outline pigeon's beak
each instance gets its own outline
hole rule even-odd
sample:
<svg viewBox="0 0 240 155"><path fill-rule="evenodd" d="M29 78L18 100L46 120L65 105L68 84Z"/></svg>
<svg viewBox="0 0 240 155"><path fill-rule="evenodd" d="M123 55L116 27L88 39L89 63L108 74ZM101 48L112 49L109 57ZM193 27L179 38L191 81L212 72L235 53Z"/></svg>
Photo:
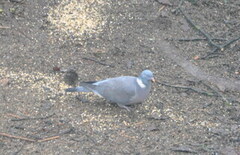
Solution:
<svg viewBox="0 0 240 155"><path fill-rule="evenodd" d="M155 79L153 78L150 80L154 83L155 83Z"/></svg>

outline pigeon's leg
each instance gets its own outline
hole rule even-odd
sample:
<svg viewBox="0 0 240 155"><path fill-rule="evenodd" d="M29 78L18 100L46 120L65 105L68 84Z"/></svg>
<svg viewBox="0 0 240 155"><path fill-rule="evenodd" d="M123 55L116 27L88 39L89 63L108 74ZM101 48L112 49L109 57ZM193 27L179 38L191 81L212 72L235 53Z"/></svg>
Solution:
<svg viewBox="0 0 240 155"><path fill-rule="evenodd" d="M119 104L117 104L119 107L124 108L128 111L131 112L131 108L125 105Z"/></svg>

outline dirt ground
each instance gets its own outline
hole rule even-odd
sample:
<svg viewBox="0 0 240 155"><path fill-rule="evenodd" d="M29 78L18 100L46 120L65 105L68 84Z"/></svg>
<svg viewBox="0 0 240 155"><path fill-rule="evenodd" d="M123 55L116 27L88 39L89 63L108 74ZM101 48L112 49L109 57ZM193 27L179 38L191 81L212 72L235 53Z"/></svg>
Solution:
<svg viewBox="0 0 240 155"><path fill-rule="evenodd" d="M235 41L213 55L207 55L218 46L210 45L211 41L217 44L222 45L240 36L240 0L202 0L198 1L190 0L181 2L173 0L124 0L118 1L108 0L0 0L0 130L0 154L139 154L240 154L240 81L240 41ZM68 83L70 78L63 71L73 69L78 75L78 81L90 81L125 75L137 75L145 68L152 70L158 82L154 84L149 98L143 103L132 107L132 112L127 111L92 94L76 93L65 93L64 89L71 87ZM213 40L205 40L199 29L209 35ZM191 19L196 26L192 26L186 19Z"/></svg>

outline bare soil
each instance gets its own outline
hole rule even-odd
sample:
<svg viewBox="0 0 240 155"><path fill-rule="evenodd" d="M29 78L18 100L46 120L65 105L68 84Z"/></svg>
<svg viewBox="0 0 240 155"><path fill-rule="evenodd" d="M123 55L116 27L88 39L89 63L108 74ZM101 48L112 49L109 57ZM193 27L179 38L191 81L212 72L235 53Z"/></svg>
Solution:
<svg viewBox="0 0 240 155"><path fill-rule="evenodd" d="M208 40L197 40L183 41L179 39L202 39L206 38L197 30L200 29L213 38L219 40L212 40L216 44L222 45L240 36L240 0L205 0L197 1L191 0L185 1L180 5L180 1L170 0L123 0L119 1L105 0L41 0L0 0L0 147L0 154L147 154L240 154L240 93L238 85L240 84L240 41L235 41L212 56L201 60L215 48ZM149 98L143 103L132 107L132 112L127 111L92 94L80 93L65 93L63 90L76 82L72 76L63 72L67 70L75 70L78 76L78 82L98 80L123 75L132 75L136 76L144 69L149 69L154 72L155 78L158 82L154 84ZM187 21L178 7L180 7L187 16L197 27L195 28Z"/></svg>

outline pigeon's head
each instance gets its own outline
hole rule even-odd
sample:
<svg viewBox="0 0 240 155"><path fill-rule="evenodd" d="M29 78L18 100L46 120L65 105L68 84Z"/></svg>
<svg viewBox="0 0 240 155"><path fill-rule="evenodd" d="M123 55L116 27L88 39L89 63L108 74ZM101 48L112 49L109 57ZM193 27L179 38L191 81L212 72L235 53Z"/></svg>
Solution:
<svg viewBox="0 0 240 155"><path fill-rule="evenodd" d="M144 81L142 82L148 83L150 81L155 82L155 80L153 76L153 73L149 70L145 70L140 74L140 78Z"/></svg>

